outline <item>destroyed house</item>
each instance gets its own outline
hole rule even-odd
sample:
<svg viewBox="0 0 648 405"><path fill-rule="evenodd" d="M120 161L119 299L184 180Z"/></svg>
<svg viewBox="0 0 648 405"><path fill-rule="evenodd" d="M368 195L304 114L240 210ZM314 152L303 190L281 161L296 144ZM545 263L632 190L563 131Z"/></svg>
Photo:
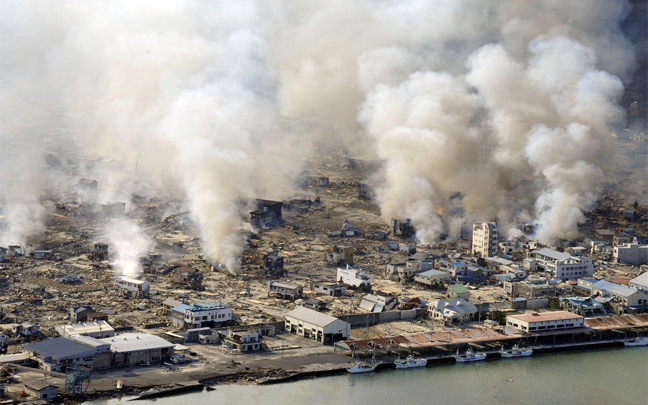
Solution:
<svg viewBox="0 0 648 405"><path fill-rule="evenodd" d="M253 226L261 228L280 226L283 222L282 215L282 211L283 203L279 201L263 200L256 200L256 210L250 212L251 222Z"/></svg>
<svg viewBox="0 0 648 405"><path fill-rule="evenodd" d="M87 315L93 311L92 307L88 305L89 306L83 306L73 307L70 311L70 321L73 323L82 322L87 320Z"/></svg>
<svg viewBox="0 0 648 405"><path fill-rule="evenodd" d="M354 257L355 249L351 246L338 245L334 244L329 249L325 256L326 260L334 265L338 266L349 265L353 265L354 261Z"/></svg>
<svg viewBox="0 0 648 405"><path fill-rule="evenodd" d="M59 278L59 282L62 283L67 284L71 284L76 283L81 281L81 278L76 274L68 274Z"/></svg>
<svg viewBox="0 0 648 405"><path fill-rule="evenodd" d="M131 292L137 293L138 295L147 294L150 286L149 282L144 281L125 276L117 278L115 285L119 288Z"/></svg>
<svg viewBox="0 0 648 405"><path fill-rule="evenodd" d="M121 216L125 214L125 208L126 204L123 202L116 202L114 203L107 203L101 205L101 212L104 217L112 217Z"/></svg>
<svg viewBox="0 0 648 405"><path fill-rule="evenodd" d="M47 259L51 258L55 255L54 254L53 250L36 250L33 252L33 256L34 258Z"/></svg>
<svg viewBox="0 0 648 405"><path fill-rule="evenodd" d="M264 269L268 270L272 272L280 271L281 272L284 266L284 258L279 256L278 252L274 252L267 254L269 255L264 255L263 259L264 261Z"/></svg>
<svg viewBox="0 0 648 405"><path fill-rule="evenodd" d="M337 284L331 283L316 283L311 286L311 290L317 293L325 294L331 296L338 297L346 295L346 288Z"/></svg>
<svg viewBox="0 0 648 405"><path fill-rule="evenodd" d="M173 275L175 282L180 283L194 283L201 282L203 278L202 273L197 269L185 266L180 266L173 269Z"/></svg>
<svg viewBox="0 0 648 405"><path fill-rule="evenodd" d="M337 270L337 279L340 284L367 291L371 289L371 279L363 272L356 269L346 268L347 269L339 268Z"/></svg>
<svg viewBox="0 0 648 405"><path fill-rule="evenodd" d="M301 286L284 283L277 281L270 281L268 284L268 296L271 294L276 294L283 298L287 298L293 301L297 298L301 297L303 290Z"/></svg>
<svg viewBox="0 0 648 405"><path fill-rule="evenodd" d="M78 185L80 189L87 190L97 190L98 183L96 180L83 178L78 181Z"/></svg>
<svg viewBox="0 0 648 405"><path fill-rule="evenodd" d="M393 296L388 295L376 294L366 294L362 299L359 308L369 312L382 312L397 309L399 303L397 298Z"/></svg>
<svg viewBox="0 0 648 405"><path fill-rule="evenodd" d="M57 372L64 372L68 366L77 365L84 366L93 369L94 365L95 350L94 349L64 337L58 337L27 345L24 347L24 351L37 357L40 369Z"/></svg>
<svg viewBox="0 0 648 405"><path fill-rule="evenodd" d="M62 336L67 337L78 335L87 336L99 339L115 336L114 328L105 321L101 320L100 321L84 322L75 323L64 325L59 325L55 326L55 330Z"/></svg>
<svg viewBox="0 0 648 405"><path fill-rule="evenodd" d="M232 350L235 350L239 352L246 352L255 351L263 349L261 341L263 337L260 330L252 328L253 329L244 329L230 330L225 333L221 334L222 346Z"/></svg>
<svg viewBox="0 0 648 405"><path fill-rule="evenodd" d="M229 305L215 301L211 302L197 303L193 305L181 304L173 308L171 312L171 325L176 328L187 329L207 327L212 327L227 322L232 321L234 317L232 309Z"/></svg>
<svg viewBox="0 0 648 405"><path fill-rule="evenodd" d="M411 238L415 236L414 228L411 219L399 220L401 219L391 219L391 236L399 236L403 238Z"/></svg>

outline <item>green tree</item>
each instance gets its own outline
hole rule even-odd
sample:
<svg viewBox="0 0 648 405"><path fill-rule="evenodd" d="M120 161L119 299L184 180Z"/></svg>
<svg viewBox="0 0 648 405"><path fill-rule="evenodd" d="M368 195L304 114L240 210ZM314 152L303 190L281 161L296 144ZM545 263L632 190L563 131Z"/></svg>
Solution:
<svg viewBox="0 0 648 405"><path fill-rule="evenodd" d="M560 310L561 308L561 304L559 299L555 297L553 298L551 298L550 304L549 306L551 310Z"/></svg>

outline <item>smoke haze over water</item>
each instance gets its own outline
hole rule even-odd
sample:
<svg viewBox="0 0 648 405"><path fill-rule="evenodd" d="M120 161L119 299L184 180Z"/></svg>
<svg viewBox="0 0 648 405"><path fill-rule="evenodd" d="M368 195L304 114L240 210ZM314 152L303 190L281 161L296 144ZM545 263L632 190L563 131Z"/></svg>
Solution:
<svg viewBox="0 0 648 405"><path fill-rule="evenodd" d="M2 163L5 225L0 243L23 244L43 231L44 206L40 203L52 174L43 160L46 151L56 151L60 157L109 156L123 163L124 168L101 182L113 189L102 200L116 200L135 171L143 181L181 193L200 229L204 253L210 261L224 263L235 272L243 245L238 233L242 223L235 201L239 197L289 198L294 192L292 179L300 173L302 161L319 142L340 141L349 145L369 145L385 164L378 195L384 218L412 217L422 242L432 242L451 229L437 215L447 211L449 191L461 191L468 218L479 220L525 218L541 222L540 240L576 237L578 224L597 201L596 192L611 127L623 123L623 112L617 105L634 65L634 48L618 27L630 9L625 1L344 1L155 1L5 1L0 19L2 57L0 91ZM295 135L277 129L281 119L305 120L340 129L326 138L313 129Z"/></svg>

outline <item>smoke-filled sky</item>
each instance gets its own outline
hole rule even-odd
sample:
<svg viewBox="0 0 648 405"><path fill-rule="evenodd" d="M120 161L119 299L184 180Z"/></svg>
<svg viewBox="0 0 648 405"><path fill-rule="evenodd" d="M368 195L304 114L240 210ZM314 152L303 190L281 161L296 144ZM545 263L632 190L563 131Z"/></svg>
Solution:
<svg viewBox="0 0 648 405"><path fill-rule="evenodd" d="M617 104L634 69L635 48L618 27L631 8L625 1L602 0L488 1L484 0L372 1L367 0L293 1L52 1L6 0L0 17L0 150L5 223L0 243L24 244L43 230L45 207L41 202L51 184L66 183L44 163L45 153L54 152L63 159L109 156L122 163L120 170L109 170L100 180L101 202L118 200L131 191L135 165L138 178L181 195L199 227L206 257L235 271L243 245L237 232L242 223L234 200L240 197L289 198L295 191L292 181L301 172L303 159L322 141L368 146L384 163L376 178L383 218L412 217L421 242L434 242L449 231L450 219L441 220L451 191L461 191L468 219L511 223L514 218L540 223L540 241L575 237L585 212L595 205L611 127L624 124L624 114ZM325 137L314 129L294 134L278 130L281 119L302 120L337 129Z"/></svg>

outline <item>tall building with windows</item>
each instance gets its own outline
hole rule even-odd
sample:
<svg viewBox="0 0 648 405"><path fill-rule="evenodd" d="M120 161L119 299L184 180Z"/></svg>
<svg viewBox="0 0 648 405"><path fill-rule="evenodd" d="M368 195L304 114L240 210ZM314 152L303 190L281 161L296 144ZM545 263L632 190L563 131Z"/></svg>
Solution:
<svg viewBox="0 0 648 405"><path fill-rule="evenodd" d="M475 223L473 227L472 254L483 257L490 257L496 255L499 238L499 236L496 222L484 222L480 223Z"/></svg>

